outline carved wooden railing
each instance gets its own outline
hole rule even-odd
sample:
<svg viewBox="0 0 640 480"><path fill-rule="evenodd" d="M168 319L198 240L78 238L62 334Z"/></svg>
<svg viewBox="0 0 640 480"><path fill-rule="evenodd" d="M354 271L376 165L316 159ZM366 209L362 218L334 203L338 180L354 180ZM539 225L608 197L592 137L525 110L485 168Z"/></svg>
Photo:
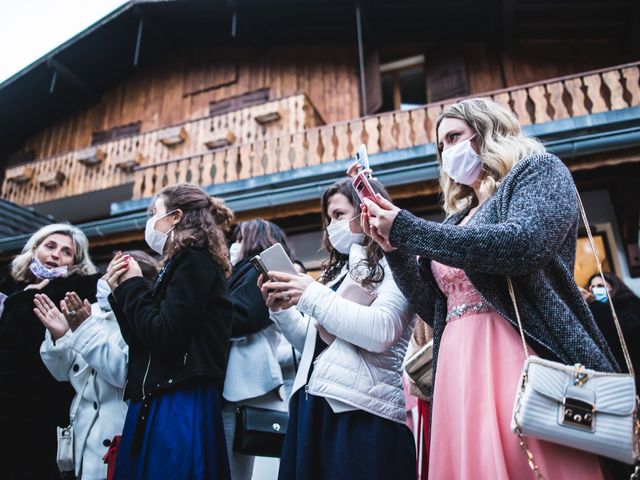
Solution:
<svg viewBox="0 0 640 480"><path fill-rule="evenodd" d="M395 111L311 129L305 131L227 149L210 154L199 155L141 168L136 171L133 197L138 198L149 197L168 184L186 181L204 186L352 158L360 144L365 143L370 154L405 148L435 142L435 123L443 108L459 99L452 100L405 111ZM640 62L554 79L486 93L478 96L489 97L511 109L523 125L539 123L640 105Z"/></svg>
<svg viewBox="0 0 640 480"><path fill-rule="evenodd" d="M203 185L216 184L351 158L361 143L365 143L370 154L401 149L433 142L435 138L435 122L444 107L459 99L453 99L405 111L395 111L319 127L290 130L294 132L268 138L239 142L230 147L210 152L201 152L163 161L150 150L158 146L157 141L137 147L148 158L154 159L154 164L144 164L123 178L111 168L93 175L89 168L72 161L62 165L51 163L51 168L68 169L71 173L56 198L104 188L134 181L133 198L149 197L168 184L185 181ZM628 64L475 95L489 97L511 109L523 125L540 123L640 105L640 62ZM31 204L53 198L51 193L34 183L26 185L8 185L6 179L3 188L5 198L24 204ZM44 168L43 162L35 162L36 168ZM108 168L109 160L102 164Z"/></svg>
<svg viewBox="0 0 640 480"><path fill-rule="evenodd" d="M306 95L300 94L237 110L113 141L94 145L103 157L102 161L94 165L83 164L80 160L87 150L73 151L7 169L2 187L2 197L23 205L28 205L118 186L132 182L134 178L132 167L136 165L154 164L208 151L206 141L228 141L237 145L268 139L287 133L299 132L324 123ZM171 147L160 142L163 137L178 139L182 128L184 139ZM44 178L52 182L46 187L41 184Z"/></svg>

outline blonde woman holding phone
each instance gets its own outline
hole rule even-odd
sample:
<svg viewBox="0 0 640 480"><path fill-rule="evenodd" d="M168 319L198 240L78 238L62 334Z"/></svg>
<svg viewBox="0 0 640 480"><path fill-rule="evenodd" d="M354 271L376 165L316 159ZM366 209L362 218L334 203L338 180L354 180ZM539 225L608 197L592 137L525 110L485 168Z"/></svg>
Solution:
<svg viewBox="0 0 640 480"><path fill-rule="evenodd" d="M516 434L510 430L512 411L525 355L507 285L507 276L512 277L528 346L541 357L567 364L580 363L593 370L614 371L619 369L573 279L579 209L574 184L568 169L537 141L524 135L513 113L489 99L467 99L446 108L437 121L437 148L441 169L440 181L447 218L442 224L421 219L381 198L378 203L364 200L362 229L384 249L394 277L420 317L434 326L434 387L429 478L475 479L480 477L495 479L534 478ZM527 440L541 474L554 479L599 479L604 477L598 457L589 453L534 439Z"/></svg>

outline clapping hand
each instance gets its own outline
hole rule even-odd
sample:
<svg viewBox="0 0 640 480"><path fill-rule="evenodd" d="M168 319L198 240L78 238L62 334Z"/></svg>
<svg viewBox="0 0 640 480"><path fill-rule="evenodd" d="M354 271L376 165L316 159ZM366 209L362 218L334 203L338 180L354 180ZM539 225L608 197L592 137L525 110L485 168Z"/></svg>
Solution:
<svg viewBox="0 0 640 480"><path fill-rule="evenodd" d="M25 290L29 290L33 289L37 290L41 290L45 287L50 283L50 279L45 279L41 281L40 282L27 285L24 289Z"/></svg>
<svg viewBox="0 0 640 480"><path fill-rule="evenodd" d="M83 302L75 292L67 292L64 299L60 303L62 312L68 324L71 331L75 331L91 314L91 305L86 298Z"/></svg>
<svg viewBox="0 0 640 480"><path fill-rule="evenodd" d="M51 334L54 341L64 336L69 328L69 326L64 316L56 306L46 294L36 294L34 297L34 302L35 306L34 311L36 315Z"/></svg>
<svg viewBox="0 0 640 480"><path fill-rule="evenodd" d="M128 279L137 276L142 277L142 271L137 261L128 255L123 255L122 252L118 252L110 263L107 268L106 280L110 287L112 292L123 282Z"/></svg>

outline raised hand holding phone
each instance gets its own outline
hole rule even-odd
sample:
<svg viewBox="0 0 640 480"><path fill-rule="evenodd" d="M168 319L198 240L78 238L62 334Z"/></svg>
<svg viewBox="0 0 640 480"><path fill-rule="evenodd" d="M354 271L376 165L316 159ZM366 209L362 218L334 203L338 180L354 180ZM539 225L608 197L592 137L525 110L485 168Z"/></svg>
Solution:
<svg viewBox="0 0 640 480"><path fill-rule="evenodd" d="M400 211L399 208L379 195L376 195L376 203L367 198L363 200L361 215L361 223L364 233L369 236L380 245L385 252L390 252L396 249L391 244L389 239L391 228L396 217Z"/></svg>
<svg viewBox="0 0 640 480"><path fill-rule="evenodd" d="M368 155L366 150L366 146L362 144L356 153L354 162L351 164L349 166L346 173L348 177L355 177L360 171L368 177L372 179L372 171L369 165Z"/></svg>

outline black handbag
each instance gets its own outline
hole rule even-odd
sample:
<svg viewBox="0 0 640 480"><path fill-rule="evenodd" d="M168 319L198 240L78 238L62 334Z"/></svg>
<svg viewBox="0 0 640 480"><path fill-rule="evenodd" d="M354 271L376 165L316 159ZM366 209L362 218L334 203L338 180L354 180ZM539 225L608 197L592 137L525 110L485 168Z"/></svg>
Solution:
<svg viewBox="0 0 640 480"><path fill-rule="evenodd" d="M233 452L253 456L280 457L288 424L288 412L249 406L239 406L236 410L236 420L233 445ZM296 374L298 370L298 363L295 348L291 347L293 365Z"/></svg>
<svg viewBox="0 0 640 480"><path fill-rule="evenodd" d="M269 409L247 406L241 406L236 409L236 424L233 447L234 452L251 456L280 457L288 422L288 413Z"/></svg>

